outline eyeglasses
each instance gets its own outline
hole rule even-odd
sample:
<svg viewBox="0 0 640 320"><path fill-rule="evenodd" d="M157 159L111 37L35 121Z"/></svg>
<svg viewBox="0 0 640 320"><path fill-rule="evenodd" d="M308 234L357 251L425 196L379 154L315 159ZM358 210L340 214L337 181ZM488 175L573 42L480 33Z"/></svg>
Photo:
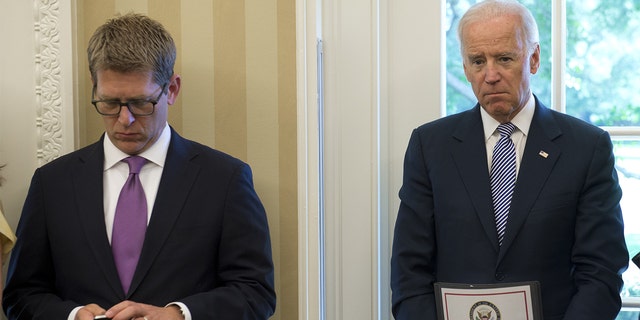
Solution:
<svg viewBox="0 0 640 320"><path fill-rule="evenodd" d="M98 113L104 116L118 116L122 107L127 107L130 113L135 116L148 116L154 113L156 104L164 93L168 84L164 84L160 93L156 99L136 99L123 102L118 100L93 100L91 101ZM92 91L92 98L95 96L96 86L94 84Z"/></svg>

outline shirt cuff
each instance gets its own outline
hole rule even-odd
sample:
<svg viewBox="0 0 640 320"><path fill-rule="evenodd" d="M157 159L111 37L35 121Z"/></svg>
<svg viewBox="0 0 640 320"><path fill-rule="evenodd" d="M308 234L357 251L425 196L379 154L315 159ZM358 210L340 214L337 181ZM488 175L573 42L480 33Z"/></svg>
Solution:
<svg viewBox="0 0 640 320"><path fill-rule="evenodd" d="M184 303L180 302L171 302L164 307L166 307L174 305L178 307L180 310L185 320L192 320L192 317L190 311L186 305Z"/></svg>
<svg viewBox="0 0 640 320"><path fill-rule="evenodd" d="M68 320L74 320L76 316L76 315L78 312L83 306L79 306L75 308L70 312L70 313L68 317Z"/></svg>

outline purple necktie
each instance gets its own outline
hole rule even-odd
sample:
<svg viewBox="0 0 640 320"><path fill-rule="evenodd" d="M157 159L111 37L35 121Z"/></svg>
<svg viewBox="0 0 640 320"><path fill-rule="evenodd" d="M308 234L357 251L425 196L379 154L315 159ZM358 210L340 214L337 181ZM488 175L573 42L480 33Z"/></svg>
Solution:
<svg viewBox="0 0 640 320"><path fill-rule="evenodd" d="M147 224L147 206L145 194L139 178L139 173L142 167L145 163L147 159L137 156L132 156L121 160L129 165L129 175L121 191L116 208L115 213L112 235L112 250L114 258L124 292L128 292L138 261L144 240Z"/></svg>

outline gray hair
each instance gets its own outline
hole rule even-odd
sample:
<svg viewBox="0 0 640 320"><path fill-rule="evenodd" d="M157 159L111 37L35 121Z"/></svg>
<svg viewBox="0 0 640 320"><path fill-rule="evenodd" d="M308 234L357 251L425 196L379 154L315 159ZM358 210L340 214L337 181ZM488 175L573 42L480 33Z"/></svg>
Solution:
<svg viewBox="0 0 640 320"><path fill-rule="evenodd" d="M463 37L463 33L466 26L472 23L506 15L518 15L521 19L522 34L525 39L526 52L531 55L539 42L539 33L537 23L529 10L523 5L517 1L513 0L484 0L470 7L460 20L457 31L460 42L460 50L462 55L464 55L464 50L462 41Z"/></svg>
<svg viewBox="0 0 640 320"><path fill-rule="evenodd" d="M176 56L176 46L170 34L160 23L141 14L130 13L109 20L95 31L89 41L87 49L89 68L93 82L97 84L97 71L104 70L111 70L124 73L133 72L151 72L154 82L160 85L167 83L173 75Z"/></svg>

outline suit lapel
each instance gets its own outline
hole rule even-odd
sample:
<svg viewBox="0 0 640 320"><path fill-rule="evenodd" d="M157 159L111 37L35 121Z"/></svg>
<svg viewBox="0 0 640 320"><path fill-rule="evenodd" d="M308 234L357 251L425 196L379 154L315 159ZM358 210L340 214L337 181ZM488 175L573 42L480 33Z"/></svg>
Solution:
<svg viewBox="0 0 640 320"><path fill-rule="evenodd" d="M452 157L459 171L468 195L471 199L477 215L487 236L497 252L498 246L497 235L490 191L488 167L483 127L480 112L480 106L476 104L476 107L464 114L464 118L460 122L457 128L454 128L453 137L458 143L453 145L452 150Z"/></svg>
<svg viewBox="0 0 640 320"><path fill-rule="evenodd" d="M77 196L76 204L78 209L79 219L81 221L87 242L91 248L95 258L98 262L98 266L105 275L109 284L117 295L122 296L122 289L113 259L111 248L107 237L104 216L103 193L103 172L104 162L103 138L78 156L78 162L72 170L71 174L74 184L74 192Z"/></svg>
<svg viewBox="0 0 640 320"><path fill-rule="evenodd" d="M499 260L505 255L526 220L528 215L561 153L561 149L552 141L562 134L554 119L550 110L536 100L536 109L533 117L519 171L512 201L503 244Z"/></svg>
<svg viewBox="0 0 640 320"><path fill-rule="evenodd" d="M128 296L134 292L150 269L155 258L161 250L164 243L171 232L191 189L200 169L199 165L195 164L190 160L198 154L187 148L187 142L172 129L172 136L152 214L146 234L143 248L136 271L134 275Z"/></svg>

